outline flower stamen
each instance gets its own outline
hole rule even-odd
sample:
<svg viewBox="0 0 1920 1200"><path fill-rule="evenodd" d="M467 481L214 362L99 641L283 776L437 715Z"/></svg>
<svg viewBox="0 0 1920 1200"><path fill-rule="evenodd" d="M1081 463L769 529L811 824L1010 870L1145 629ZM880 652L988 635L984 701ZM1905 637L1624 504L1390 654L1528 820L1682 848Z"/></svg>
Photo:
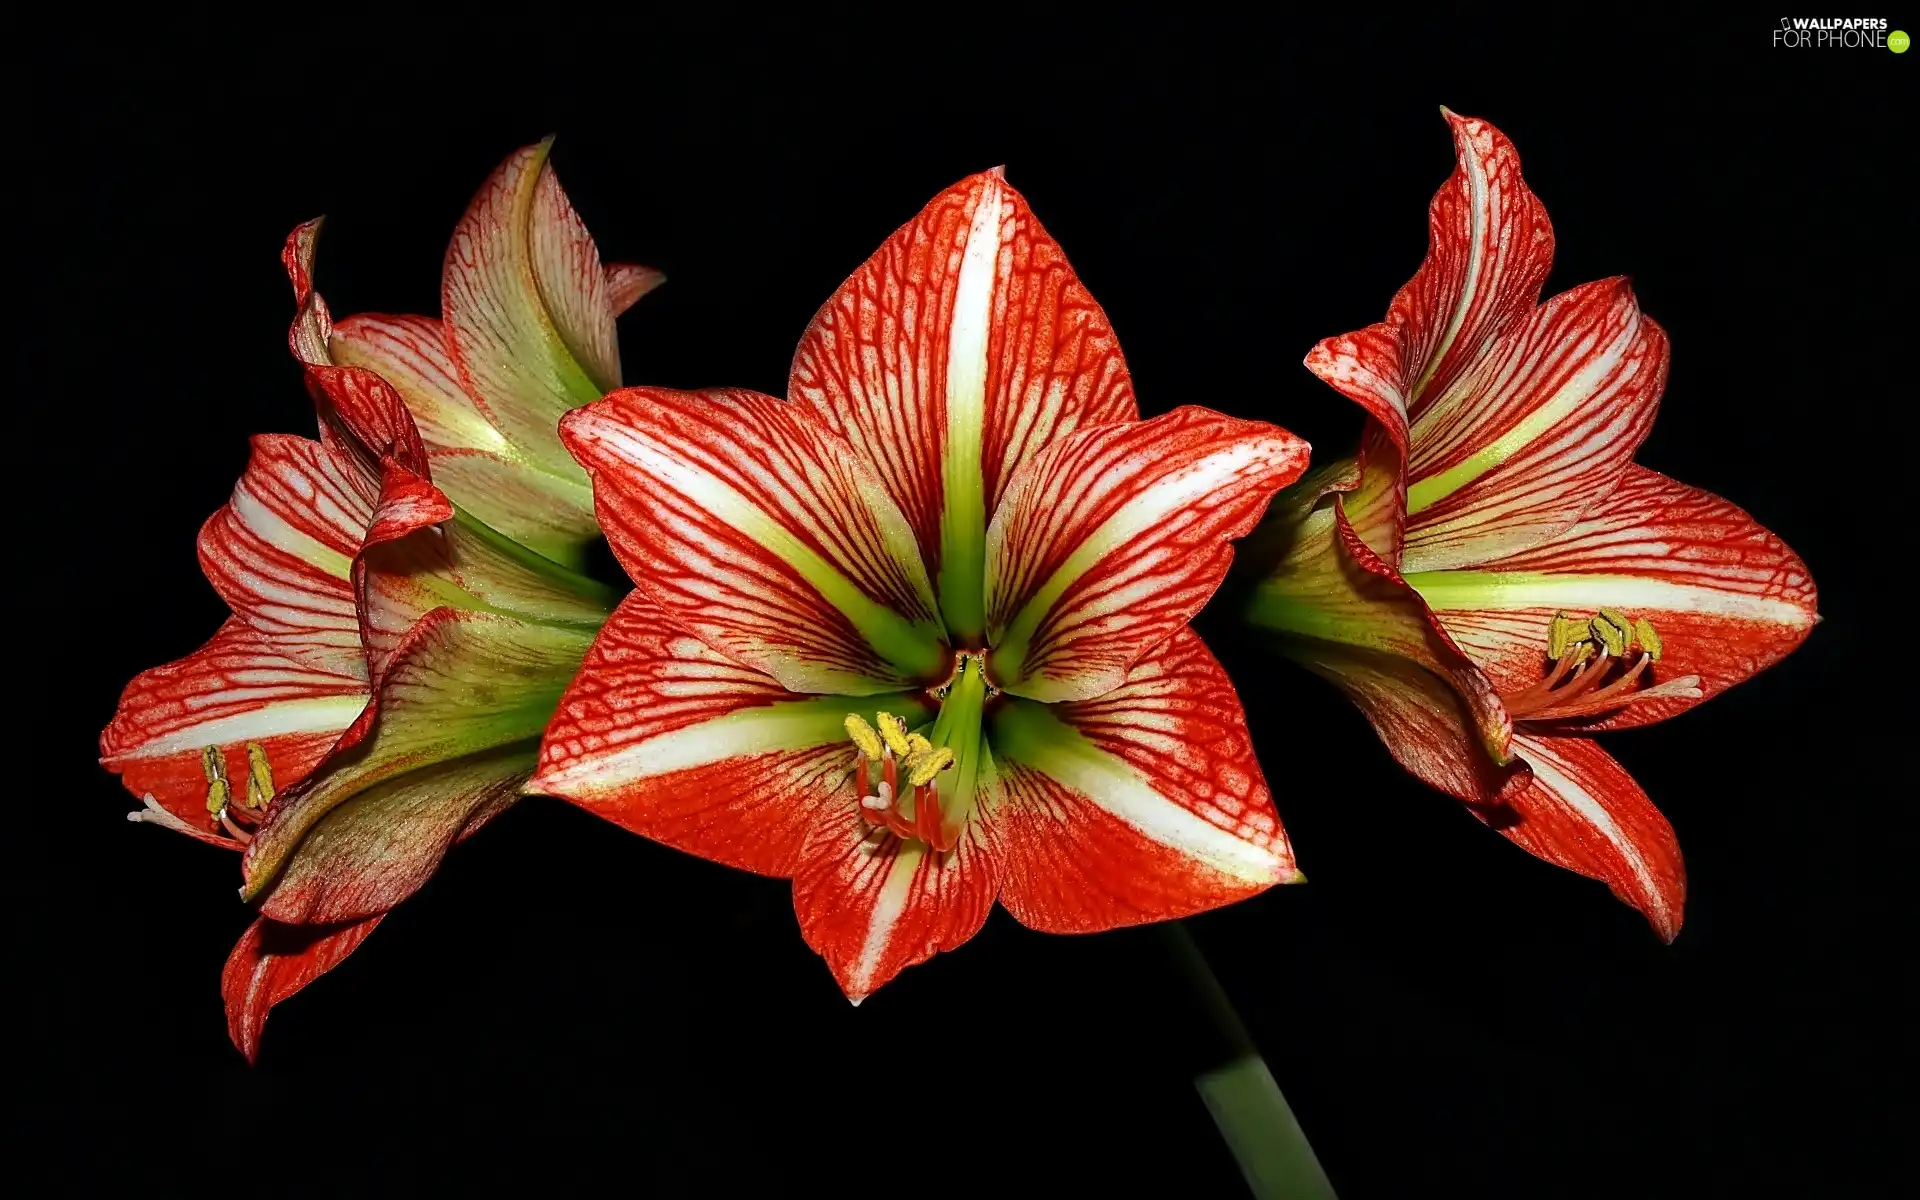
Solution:
<svg viewBox="0 0 1920 1200"><path fill-rule="evenodd" d="M1539 682L1501 699L1515 720L1542 721L1589 717L1655 699L1700 698L1699 676L1690 675L1644 687L1640 686L1663 653L1662 641L1650 622L1603 607L1585 621L1559 610L1549 624L1547 654L1552 666ZM1607 678L1617 663L1620 668L1611 680Z"/></svg>
<svg viewBox="0 0 1920 1200"><path fill-rule="evenodd" d="M843 725L858 752L854 774L861 816L868 826L904 839L922 841L937 852L951 849L956 837L947 833L935 782L938 776L955 765L955 753L947 747L936 747L922 734L910 731L902 717L882 711L871 726L860 714L848 714ZM879 764L881 779L873 782L872 765ZM911 812L903 811L902 802L911 799Z"/></svg>

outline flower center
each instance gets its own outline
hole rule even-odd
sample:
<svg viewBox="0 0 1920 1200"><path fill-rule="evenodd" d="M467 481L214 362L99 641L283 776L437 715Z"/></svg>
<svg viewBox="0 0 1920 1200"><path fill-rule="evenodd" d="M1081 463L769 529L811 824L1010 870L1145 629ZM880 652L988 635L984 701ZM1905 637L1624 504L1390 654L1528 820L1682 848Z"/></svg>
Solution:
<svg viewBox="0 0 1920 1200"><path fill-rule="evenodd" d="M853 779L860 801L860 817L872 831L924 843L937 853L952 850L971 813L974 784L982 757L981 716L990 693L981 656L963 654L952 680L935 691L942 703L938 715L925 734L909 728L903 719L887 711L877 712L872 726L858 713L847 714L844 727L858 754Z"/></svg>
<svg viewBox="0 0 1920 1200"><path fill-rule="evenodd" d="M1585 621L1558 611L1549 626L1547 657L1554 665L1538 683L1501 699L1514 720L1542 721L1591 716L1659 698L1697 698L1702 695L1697 674L1645 686L1650 666L1662 658L1662 641L1649 620L1630 618L1613 609L1603 608Z"/></svg>

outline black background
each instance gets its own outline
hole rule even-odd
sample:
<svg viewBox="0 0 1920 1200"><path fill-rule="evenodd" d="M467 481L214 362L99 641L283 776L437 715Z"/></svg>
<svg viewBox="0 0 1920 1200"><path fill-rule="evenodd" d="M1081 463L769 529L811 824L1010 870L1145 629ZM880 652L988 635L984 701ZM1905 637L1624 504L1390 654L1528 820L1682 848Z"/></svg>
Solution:
<svg viewBox="0 0 1920 1200"><path fill-rule="evenodd" d="M29 1005L9 1040L26 1051L22 1164L34 1191L119 1184L201 1195L530 1187L662 1196L763 1192L1236 1195L1237 1179L1186 1079L1210 1051L1150 931L1049 939L996 914L974 943L908 973L855 1011L797 936L786 888L654 847L554 801L529 800L466 846L347 963L274 1014L256 1070L226 1044L218 968L244 924L232 857L122 820L131 802L94 763L94 739L126 677L195 648L224 616L193 560L195 529L225 499L254 431L311 428L283 332L293 309L276 253L292 224L326 212L318 278L335 311L437 311L438 264L453 223L490 168L518 145L556 131L556 168L607 257L661 266L671 281L620 322L627 381L782 390L792 344L830 290L930 196L964 174L1002 162L1113 319L1149 415L1188 401L1286 424L1332 456L1351 446L1359 415L1298 365L1313 340L1376 320L1424 251L1426 202L1452 165L1439 103L1492 120L1514 139L1560 239L1550 291L1624 272L1675 343L1671 386L1641 461L1738 501L1809 560L1827 620L1789 662L1683 719L1607 740L1677 827L1690 869L1687 927L1669 948L1599 885L1540 864L1398 773L1356 713L1210 612L1202 628L1239 683L1281 812L1311 881L1192 922L1343 1196L1877 1195L1903 1038L1894 1021L1912 942L1893 818L1912 802L1897 762L1912 619L1894 577L1913 540L1893 501L1908 488L1913 378L1910 163L1915 54L1771 49L1774 19L1383 17L1235 26L949 5L908 26L833 12L770 26L752 10L712 6L704 32L664 22L589 28L558 4L439 28L314 7L307 30L259 30L204 16L79 30L12 49L30 139L10 166L41 210L12 239L41 279L14 289L33 372L14 396L15 635L28 643L14 688L31 732L13 731L12 991Z"/></svg>

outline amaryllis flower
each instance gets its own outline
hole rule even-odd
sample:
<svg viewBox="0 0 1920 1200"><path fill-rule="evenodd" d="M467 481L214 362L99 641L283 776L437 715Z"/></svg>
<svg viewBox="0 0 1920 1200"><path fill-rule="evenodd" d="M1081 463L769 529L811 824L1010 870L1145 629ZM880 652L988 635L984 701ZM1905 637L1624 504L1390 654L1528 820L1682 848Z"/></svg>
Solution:
<svg viewBox="0 0 1920 1200"><path fill-rule="evenodd" d="M1298 877L1229 678L1186 623L1211 594L1270 496L1304 469L1308 447L1281 429L1188 406L1144 422L1109 322L1020 197L994 170L952 186L898 232L826 303L800 342L786 401L745 391L622 390L562 421L563 439L592 476L599 521L636 587L603 631L549 731L534 789L562 796L644 835L725 864L792 880L802 932L856 1001L907 967L970 938L998 898L1021 922L1043 931L1088 931L1191 914Z"/></svg>
<svg viewBox="0 0 1920 1200"><path fill-rule="evenodd" d="M388 910L424 883L448 847L512 804L533 767L542 729L616 595L568 566L594 531L585 476L558 445L558 415L619 382L613 318L656 277L635 267L600 268L597 251L552 175L544 145L520 151L495 173L458 226L445 270L445 318L359 316L334 324L310 280L317 221L293 232L284 255L300 309L290 337L321 414L320 439L261 434L230 503L206 523L198 540L202 568L233 614L201 650L135 678L102 738L102 759L146 805L131 816L244 852L242 894L260 913L229 959L223 983L233 1041L252 1058L269 1009L350 954Z"/></svg>
<svg viewBox="0 0 1920 1200"><path fill-rule="evenodd" d="M1378 325L1318 344L1307 366L1369 414L1359 458L1317 469L1281 497L1260 537L1280 559L1250 607L1253 622L1280 633L1284 651L1337 685L1362 709L1399 762L1426 782L1463 800L1510 839L1542 858L1604 881L1670 941L1681 925L1685 874L1672 830L1638 785L1589 735L1648 724L1678 714L1763 669L1796 647L1816 622L1814 582L1792 551L1733 504L1631 462L1652 421L1667 376L1668 338L1639 308L1625 278L1586 284L1537 304L1554 240L1544 208L1524 183L1512 143L1486 122L1449 114L1459 166L1431 204L1429 255Z"/></svg>

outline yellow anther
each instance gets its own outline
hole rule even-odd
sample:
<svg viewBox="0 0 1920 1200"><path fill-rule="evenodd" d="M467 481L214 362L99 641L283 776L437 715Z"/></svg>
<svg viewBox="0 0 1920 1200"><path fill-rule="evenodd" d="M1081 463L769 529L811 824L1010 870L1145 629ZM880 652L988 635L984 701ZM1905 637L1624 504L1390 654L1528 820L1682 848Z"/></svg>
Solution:
<svg viewBox="0 0 1920 1200"><path fill-rule="evenodd" d="M259 743L249 742L244 745L249 765L246 804L249 809L262 809L268 806L276 795L271 764L264 749Z"/></svg>
<svg viewBox="0 0 1920 1200"><path fill-rule="evenodd" d="M1660 661L1662 654L1662 641L1650 622L1642 618L1633 622L1633 636L1650 659L1656 663Z"/></svg>
<svg viewBox="0 0 1920 1200"><path fill-rule="evenodd" d="M208 783L205 809L210 813L217 814L227 808L232 794L226 771L224 756L220 748L215 746L203 747L201 755L203 773Z"/></svg>
<svg viewBox="0 0 1920 1200"><path fill-rule="evenodd" d="M862 718L856 714L849 713L845 718L844 727L850 739L868 760L878 762L882 757L882 747L880 739L873 728Z"/></svg>
<svg viewBox="0 0 1920 1200"><path fill-rule="evenodd" d="M1550 624L1548 655L1550 660L1557 662L1572 650L1575 645L1584 641L1586 637L1586 624L1569 617L1564 611L1557 611Z"/></svg>
<svg viewBox="0 0 1920 1200"><path fill-rule="evenodd" d="M907 777L907 784L911 787L919 787L928 784L942 771L952 766L955 760L954 752L946 746L911 761Z"/></svg>
<svg viewBox="0 0 1920 1200"><path fill-rule="evenodd" d="M878 712L877 719L880 735L896 757L903 758L912 752L906 724L902 719L888 712Z"/></svg>
<svg viewBox="0 0 1920 1200"><path fill-rule="evenodd" d="M1616 610L1604 607L1597 610L1598 617L1610 623L1626 638L1632 634L1632 623L1630 619Z"/></svg>
<svg viewBox="0 0 1920 1200"><path fill-rule="evenodd" d="M1589 628L1594 638L1601 643L1609 653L1616 657L1624 655L1627 644L1628 630L1622 628L1604 615L1597 615L1589 623Z"/></svg>
<svg viewBox="0 0 1920 1200"><path fill-rule="evenodd" d="M910 749L910 758L918 757L932 752L933 748L930 742L923 736L917 733L909 733L908 738Z"/></svg>

